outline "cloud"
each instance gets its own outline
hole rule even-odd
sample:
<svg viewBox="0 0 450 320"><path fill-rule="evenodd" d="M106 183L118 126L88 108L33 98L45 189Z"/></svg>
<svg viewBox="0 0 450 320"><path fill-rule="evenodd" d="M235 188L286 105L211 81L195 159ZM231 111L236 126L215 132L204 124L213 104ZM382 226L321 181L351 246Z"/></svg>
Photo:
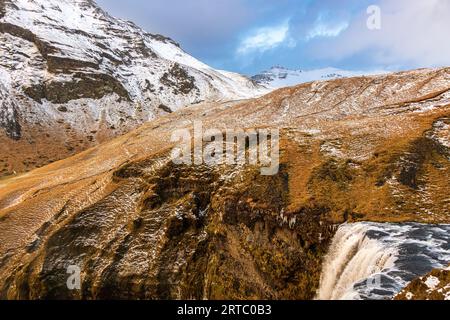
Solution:
<svg viewBox="0 0 450 320"><path fill-rule="evenodd" d="M96 0L114 15L133 20L149 32L165 34L178 42L190 53L214 67L252 74L272 65L280 64L293 68L317 68L331 66L350 69L363 69L386 68L393 69L450 65L450 41L447 41L450 28L450 0L301 0L297 1L285 0L215 0L213 6L210 0L187 1L183 0L154 0L150 1L134 0ZM381 10L381 30L369 30L366 23L368 18L367 9L370 5L378 5Z"/></svg>
<svg viewBox="0 0 450 320"><path fill-rule="evenodd" d="M231 41L236 41L241 30L249 28L256 18L257 12L243 0L217 0L213 3L209 0L197 0L193 1L177 0L153 0L149 1L137 0L96 0L100 5L113 15L133 21L147 31L153 33L159 33L172 38L181 44L184 49L198 56L222 55L226 46L231 46L228 50L233 51L235 43L231 45Z"/></svg>
<svg viewBox="0 0 450 320"><path fill-rule="evenodd" d="M287 20L282 23L278 25L269 27L265 27L259 28L255 30L248 36L243 39L239 45L237 52L240 55L244 55L256 52L262 53L268 50L278 47L283 44L291 47L296 45L293 40L289 35L289 21Z"/></svg>
<svg viewBox="0 0 450 320"><path fill-rule="evenodd" d="M450 28L450 1L446 0L382 0L377 4L381 10L381 30L369 30L366 23L369 16L365 11L351 21L349 27L336 38L331 41L318 44L312 48L312 53L323 59L332 59L336 61L357 56L364 56L367 63L389 66L422 67L450 65L450 41L447 41Z"/></svg>

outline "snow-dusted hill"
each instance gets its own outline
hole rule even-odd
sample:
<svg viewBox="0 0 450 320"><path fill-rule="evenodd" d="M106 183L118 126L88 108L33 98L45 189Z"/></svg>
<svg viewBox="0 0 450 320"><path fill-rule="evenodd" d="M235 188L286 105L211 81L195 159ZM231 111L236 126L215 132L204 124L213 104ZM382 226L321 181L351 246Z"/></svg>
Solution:
<svg viewBox="0 0 450 320"><path fill-rule="evenodd" d="M14 145L14 150L18 150L22 141L28 140L20 151L24 154L30 141L37 143L47 137L52 144L63 142L69 153L81 150L107 138L126 132L142 123L185 106L203 101L233 100L254 97L268 91L241 75L213 69L184 52L177 43L166 37L145 32L131 22L111 17L91 0L0 0L0 128L0 139L3 145L10 142L4 136L20 141ZM7 161L6 171L17 170ZM59 159L65 155L55 155Z"/></svg>
<svg viewBox="0 0 450 320"><path fill-rule="evenodd" d="M449 182L450 170L450 68L428 70L417 70L387 75L319 81L275 91L261 98L231 103L207 103L183 109L145 124L127 134L73 156L20 176L0 180L0 299L204 299L218 300L275 299L298 300L314 298L317 294L324 298L354 297L389 298L411 279L449 262L450 227L442 225L450 222ZM261 145L250 141L243 161L234 165L226 161L224 152L211 155L220 165L175 164L171 150L180 146L170 140L175 129L192 129L195 121L202 121L203 128L219 128L226 140L227 128L280 129L279 172L272 176L261 176L261 162L255 165L249 157L252 153L261 155ZM75 264L82 269L81 290L67 290L67 268ZM407 288L416 298L420 292ZM238 153L240 139L232 149Z"/></svg>
<svg viewBox="0 0 450 320"><path fill-rule="evenodd" d="M348 71L330 67L326 68L311 70L292 70L279 66L275 66L252 77L255 82L270 88L278 88L290 86L313 81L324 80L329 80L348 77L367 75L382 74L382 71L365 72L359 71Z"/></svg>

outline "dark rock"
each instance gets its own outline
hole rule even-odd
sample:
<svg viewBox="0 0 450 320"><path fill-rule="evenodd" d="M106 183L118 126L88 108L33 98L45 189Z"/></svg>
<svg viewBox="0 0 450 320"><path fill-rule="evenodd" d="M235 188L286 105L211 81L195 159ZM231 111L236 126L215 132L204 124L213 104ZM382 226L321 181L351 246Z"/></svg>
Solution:
<svg viewBox="0 0 450 320"><path fill-rule="evenodd" d="M160 109L164 111L164 112L171 113L173 112L169 107L163 104L161 104L157 107Z"/></svg>
<svg viewBox="0 0 450 320"><path fill-rule="evenodd" d="M185 69L177 63L174 63L171 69L161 77L160 82L166 86L172 87L174 94L178 94L180 93L184 94L188 94L192 91L195 90L199 91L195 84L195 78L189 75Z"/></svg>

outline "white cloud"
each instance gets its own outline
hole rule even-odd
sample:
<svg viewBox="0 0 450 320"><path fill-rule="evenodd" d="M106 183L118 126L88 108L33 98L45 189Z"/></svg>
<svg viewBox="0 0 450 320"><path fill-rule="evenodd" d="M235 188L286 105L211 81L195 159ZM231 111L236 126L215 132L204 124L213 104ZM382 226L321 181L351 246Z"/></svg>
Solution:
<svg viewBox="0 0 450 320"><path fill-rule="evenodd" d="M309 31L306 37L306 40L310 40L319 37L336 37L348 28L349 24L346 22L342 22L338 24L334 25L328 25L324 23L319 21L314 27L314 28Z"/></svg>
<svg viewBox="0 0 450 320"><path fill-rule="evenodd" d="M367 60L374 64L389 66L405 66L424 67L450 65L450 40L448 42L450 26L450 0L381 0L378 4L381 10L381 30L368 30L366 23L368 16L365 11L356 19L352 21L347 29L334 39L316 46L313 50L313 54L319 58L339 60L361 54L365 56Z"/></svg>
<svg viewBox="0 0 450 320"><path fill-rule="evenodd" d="M275 48L283 44L290 47L295 46L295 41L289 37L289 21L285 21L281 24L276 26L270 27L265 27L257 29L252 33L241 41L237 51L238 54L243 55L253 52L264 52L271 49Z"/></svg>

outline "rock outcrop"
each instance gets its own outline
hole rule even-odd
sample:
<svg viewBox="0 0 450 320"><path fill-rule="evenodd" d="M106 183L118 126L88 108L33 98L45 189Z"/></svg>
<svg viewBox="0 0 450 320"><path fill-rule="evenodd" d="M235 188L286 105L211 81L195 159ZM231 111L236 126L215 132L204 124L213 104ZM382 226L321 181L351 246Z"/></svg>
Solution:
<svg viewBox="0 0 450 320"><path fill-rule="evenodd" d="M450 300L450 268L448 268L443 270L439 269L434 270L426 275L413 280L395 297L395 300Z"/></svg>

